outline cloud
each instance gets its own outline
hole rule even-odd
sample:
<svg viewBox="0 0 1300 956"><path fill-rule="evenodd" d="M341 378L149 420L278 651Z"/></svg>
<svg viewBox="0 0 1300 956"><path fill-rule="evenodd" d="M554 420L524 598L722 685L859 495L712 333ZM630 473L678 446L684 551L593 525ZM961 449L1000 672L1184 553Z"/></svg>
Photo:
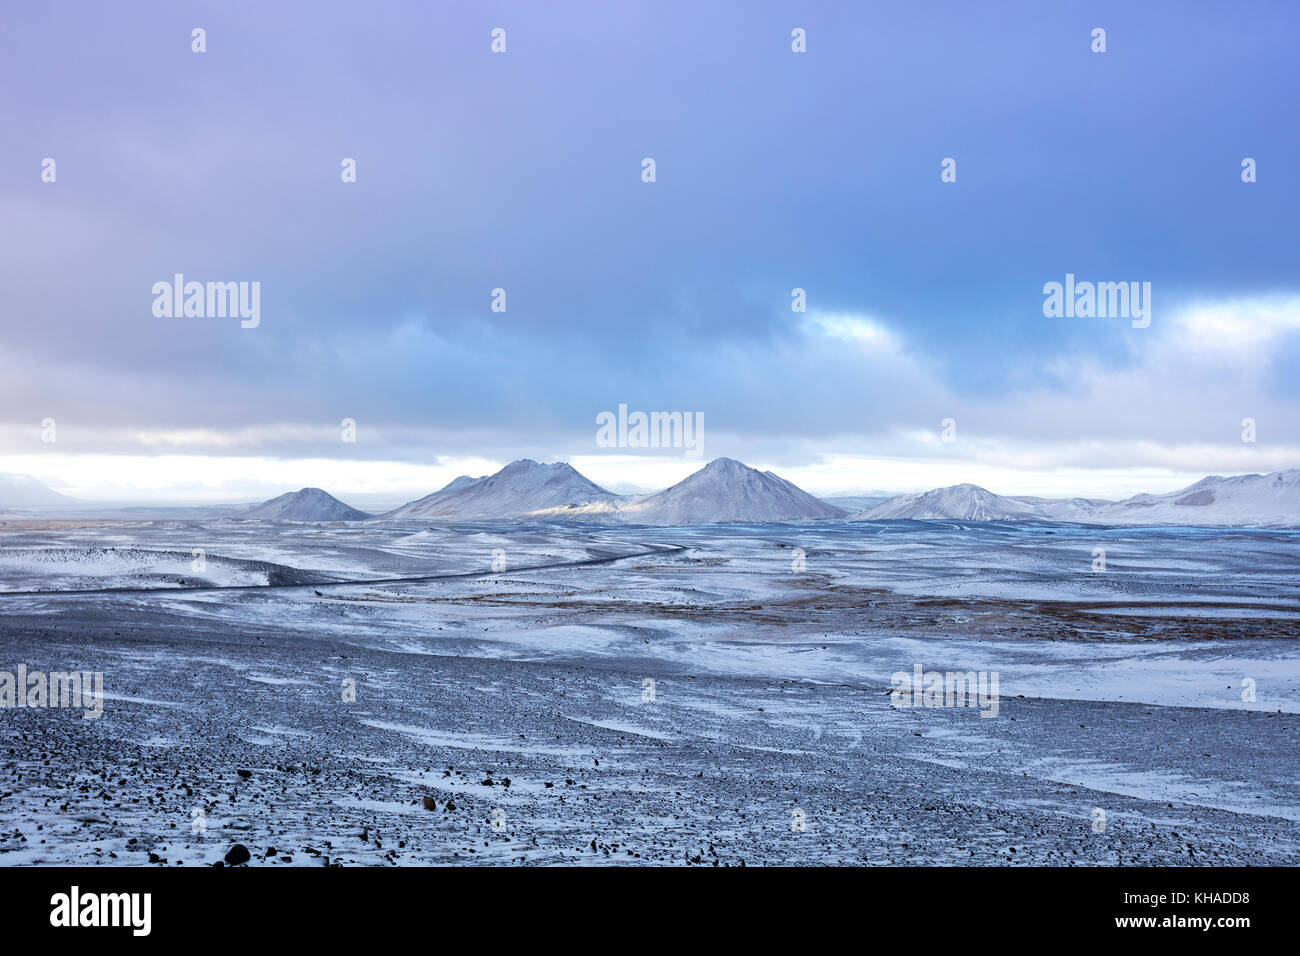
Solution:
<svg viewBox="0 0 1300 956"><path fill-rule="evenodd" d="M809 312L802 326L806 334L824 336L860 346L869 354L892 356L902 352L902 338L876 319L861 314Z"/></svg>
<svg viewBox="0 0 1300 956"><path fill-rule="evenodd" d="M39 6L15 8L14 32L26 41L0 62L0 78L45 77L33 95L13 102L0 161L0 211L12 225L0 238L0 452L54 461L38 437L41 418L58 419L60 454L214 458L424 463L440 457L592 457L594 415L617 406L704 413L709 453L804 467L838 454L912 461L1075 461L1080 454L1141 462L1240 458L1239 421L1258 419L1260 456L1300 443L1300 362L1290 220L1300 180L1279 175L1241 184L1233 142L1262 155L1294 155L1300 132L1281 123L1294 83L1258 84L1258 75L1296 77L1291 10L1268 31L1169 15L1176 4L1132 5L1114 26L1132 41L1102 75L1083 45L1071 56L1041 38L1074 31L1069 13L956 8L940 20L902 4L885 22L890 42L875 45L870 70L896 81L867 124L842 121L881 20L864 10L806 11L815 52L791 56L777 15L737 19L727 7L690 6L690 31L638 6L514 5L511 54L489 54L478 14L397 1L342 19L228 5L212 12L210 53L193 56L168 4L149 0L128 12L87 7L74 29ZM1151 328L1042 317L1041 284L1071 271L1084 277L1152 279L1158 308ZM151 316L151 284L179 272L196 281L261 281L261 326ZM1183 162L1116 146L1135 137L1175 145ZM1079 115L1106 115L1108 136L1075 136ZM35 157L58 157L58 184L40 183ZM939 183L938 158L957 154L959 182ZM343 449L336 436L343 417L357 420L359 442ZM933 440L945 417L958 419L956 445ZM789 311L793 287L807 290L810 314ZM640 182L640 159L657 158L658 182ZM1187 72L1174 51L1213 51ZM168 84L121 63L160 63ZM358 182L340 182L341 158L357 158ZM1211 104L1190 127L1177 104ZM494 287L507 289L509 312L489 311ZM44 69L56 49L68 69Z"/></svg>
<svg viewBox="0 0 1300 956"><path fill-rule="evenodd" d="M1218 364L1230 357L1235 360L1252 360L1267 359L1270 352L1284 339L1300 331L1300 295L1280 295L1240 298L1216 301L1197 301L1188 305L1175 316L1171 338L1182 350L1201 357L1211 364Z"/></svg>

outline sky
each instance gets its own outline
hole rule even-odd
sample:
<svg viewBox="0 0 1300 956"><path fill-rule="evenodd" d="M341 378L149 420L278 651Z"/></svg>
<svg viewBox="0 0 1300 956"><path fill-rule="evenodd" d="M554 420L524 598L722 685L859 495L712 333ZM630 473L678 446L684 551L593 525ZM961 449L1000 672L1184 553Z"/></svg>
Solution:
<svg viewBox="0 0 1300 956"><path fill-rule="evenodd" d="M1204 476L1300 467L1300 65L1300 8L1291 3L793 2L260 3L192 2L10 4L0 16L0 472L35 476L68 495L105 500L255 500L305 485L401 501L522 457L566 461L613 490L662 488L723 455L781 474L816 493L916 490L970 480L1002 493L1116 496L1174 489ZM596 416L619 407L703 416L702 453L598 445ZM1150 319L1045 316L1044 285L1081 281L1150 283ZM155 282L259 282L259 320L156 314ZM1243 159L1254 159L1256 182L1243 182Z"/></svg>

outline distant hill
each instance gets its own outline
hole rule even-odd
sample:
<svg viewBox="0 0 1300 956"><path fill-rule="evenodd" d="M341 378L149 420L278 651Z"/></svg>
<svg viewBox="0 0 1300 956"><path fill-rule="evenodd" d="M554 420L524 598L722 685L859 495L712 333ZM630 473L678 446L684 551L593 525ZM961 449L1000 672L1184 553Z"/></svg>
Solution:
<svg viewBox="0 0 1300 956"><path fill-rule="evenodd" d="M57 493L35 479L24 475L0 474L0 510L21 510L64 509L80 507L83 503L76 499Z"/></svg>
<svg viewBox="0 0 1300 956"><path fill-rule="evenodd" d="M292 492L276 497L234 516L239 519L322 522L327 521L351 521L368 519L372 516L351 507L319 488L303 488L296 492Z"/></svg>
<svg viewBox="0 0 1300 956"><path fill-rule="evenodd" d="M771 472L760 472L730 458L719 458L670 488L626 504L618 512L618 517L627 523L657 525L692 525L731 522L777 522L843 517L848 513L815 497Z"/></svg>
<svg viewBox="0 0 1300 956"><path fill-rule="evenodd" d="M967 483L896 497L853 516L855 520L899 519L947 519L981 521L1026 519L1040 516L1034 506L1016 499L998 495L976 485Z"/></svg>
<svg viewBox="0 0 1300 956"><path fill-rule="evenodd" d="M914 519L989 520L1038 520L1123 525L1192 525L1260 527L1300 527L1300 468L1264 475L1210 476L1178 491L1160 495L1142 494L1120 501L1077 498L1065 499L1001 496L975 485L964 484L896 497L852 516L852 520Z"/></svg>
<svg viewBox="0 0 1300 956"><path fill-rule="evenodd" d="M820 500L842 509L851 514L857 513L883 503L896 496L887 494L871 495L853 495L837 494L835 495L819 495Z"/></svg>
<svg viewBox="0 0 1300 956"><path fill-rule="evenodd" d="M1207 477L1181 490L1161 495L1142 494L1119 502L1102 504L1090 510L1086 520L1120 524L1150 524L1264 526L1300 527L1300 468L1265 475L1253 474L1228 477L1215 476Z"/></svg>
<svg viewBox="0 0 1300 956"><path fill-rule="evenodd" d="M536 513L585 506L615 508L623 499L590 481L566 463L541 464L528 458L510 463L493 475L476 478L462 475L438 491L389 512L385 517L454 520L484 520L526 517Z"/></svg>

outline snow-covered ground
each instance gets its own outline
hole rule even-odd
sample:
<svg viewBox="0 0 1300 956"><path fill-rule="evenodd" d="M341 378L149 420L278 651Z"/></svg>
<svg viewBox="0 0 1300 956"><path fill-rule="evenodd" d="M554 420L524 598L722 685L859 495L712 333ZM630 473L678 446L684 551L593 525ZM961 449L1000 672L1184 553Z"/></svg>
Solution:
<svg viewBox="0 0 1300 956"><path fill-rule="evenodd" d="M104 547L3 548L0 552L0 592L31 590L53 591L137 587L236 586L262 586L277 582L274 568L263 562L233 559L216 556L210 562L195 553L110 546Z"/></svg>
<svg viewBox="0 0 1300 956"><path fill-rule="evenodd" d="M1300 532L1211 529L1111 529L1049 524L887 521L651 528L478 525L444 528L417 521L292 526L213 520L76 527L0 534L0 629L9 660L0 669L101 670L107 696L98 721L64 709L0 709L0 862L214 863L237 841L261 863L647 862L705 864L834 862L1121 863L1300 862L1300 788L1294 774L1300 718ZM924 670L997 673L1000 703L992 720L972 708L894 707L892 675ZM204 550L205 580L167 562ZM277 568L278 580L239 577L260 565ZM1095 810L1107 811L1108 830L1093 831Z"/></svg>

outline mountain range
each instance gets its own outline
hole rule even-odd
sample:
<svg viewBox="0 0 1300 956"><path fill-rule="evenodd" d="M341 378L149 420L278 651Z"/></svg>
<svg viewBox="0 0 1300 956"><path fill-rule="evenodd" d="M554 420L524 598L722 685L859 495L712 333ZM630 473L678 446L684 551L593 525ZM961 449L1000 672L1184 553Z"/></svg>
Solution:
<svg viewBox="0 0 1300 956"><path fill-rule="evenodd" d="M475 478L463 475L435 493L401 507L381 517L399 519L488 520L503 518L653 525L682 525L745 521L760 522L808 520L846 516L848 512L818 499L771 472L760 472L731 459L719 458L672 487L649 495L617 495L590 481L566 463L541 464L528 459L513 462L494 475Z"/></svg>
<svg viewBox="0 0 1300 956"><path fill-rule="evenodd" d="M936 519L981 521L1004 520L1036 520L1114 525L1198 525L1264 527L1300 527L1300 468L1263 475L1210 476L1178 491L1158 495L1141 494L1119 501L1078 498L1062 499L1002 496L970 483L914 494L899 496L854 515L851 520Z"/></svg>
<svg viewBox="0 0 1300 956"><path fill-rule="evenodd" d="M974 484L965 484L897 496L851 511L814 496L772 472L761 472L729 458L719 458L675 485L650 495L617 495L593 483L564 462L545 465L529 460L516 461L491 477L460 477L441 490L386 514L385 518L435 518L445 520L487 520L503 518L672 526L735 522L770 522L839 519L862 521L899 519L987 521L1046 521L1125 525L1300 526L1300 468L1261 476L1209 477L1179 491L1160 495L1142 494L1119 501L1083 498L1058 499L999 495Z"/></svg>
<svg viewBox="0 0 1300 956"><path fill-rule="evenodd" d="M550 518L572 517L580 519L606 518L632 524L664 526L681 526L734 522L782 522L845 517L848 512L813 496L771 472L760 472L730 458L718 458L680 482L662 491L612 504L604 501L549 509L535 516Z"/></svg>
<svg viewBox="0 0 1300 956"><path fill-rule="evenodd" d="M460 476L441 489L377 516L355 509L317 487L287 493L232 515L235 519L314 522L359 521L371 519L457 521L529 520L665 526L683 526L735 522L783 522L840 519L852 521L908 520L1015 521L1071 522L1110 525L1158 525L1266 527L1300 527L1300 469L1236 476L1209 476L1181 490L1164 494L1141 494L1119 501L1083 498L1062 499L1000 495L970 483L890 497L883 501L870 496L840 496L833 502L814 496L770 471L762 472L729 458L718 458L670 488L649 494L620 495L601 487L564 462L544 464L528 459L516 460L491 476ZM22 476L0 475L0 509L68 511L89 507Z"/></svg>

